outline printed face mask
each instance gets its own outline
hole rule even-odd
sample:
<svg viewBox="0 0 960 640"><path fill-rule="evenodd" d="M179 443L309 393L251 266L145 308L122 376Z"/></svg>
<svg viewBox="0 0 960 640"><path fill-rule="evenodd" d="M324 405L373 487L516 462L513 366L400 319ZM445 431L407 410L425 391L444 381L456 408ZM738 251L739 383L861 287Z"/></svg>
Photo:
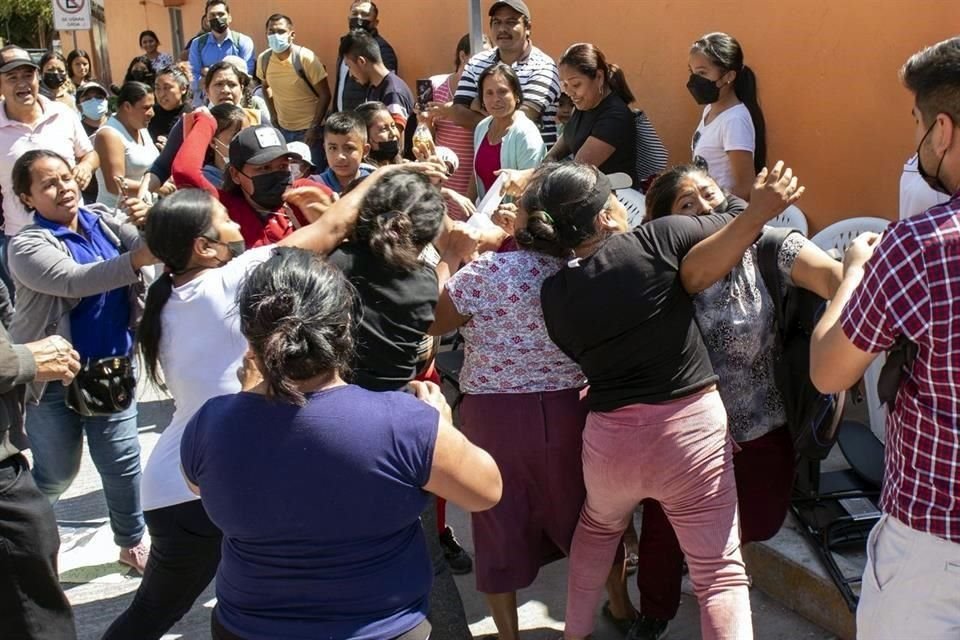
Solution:
<svg viewBox="0 0 960 640"><path fill-rule="evenodd" d="M701 105L705 105L715 103L719 98L720 89L713 80L696 74L691 74L686 86L689 91L697 103Z"/></svg>

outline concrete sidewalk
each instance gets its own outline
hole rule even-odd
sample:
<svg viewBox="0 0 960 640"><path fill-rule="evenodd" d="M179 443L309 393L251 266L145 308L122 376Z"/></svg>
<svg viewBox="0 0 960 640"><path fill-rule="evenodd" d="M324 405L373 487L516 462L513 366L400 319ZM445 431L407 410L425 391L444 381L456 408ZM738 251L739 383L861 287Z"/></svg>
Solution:
<svg viewBox="0 0 960 640"><path fill-rule="evenodd" d="M61 580L75 611L80 640L97 640L109 625L129 604L141 580L116 562L118 550L113 544L98 474L85 451L80 475L55 508L62 536L60 562ZM519 594L522 640L554 640L560 637L565 611L566 560L544 567L535 585ZM825 640L834 636L780 605L755 588L751 592L756 639L761 640ZM148 389L140 403L140 428L144 462L172 416L173 402ZM164 638L209 639L209 613L215 601L214 588L211 584L187 615ZM456 578L474 638L496 632L482 596L475 590L472 574ZM683 600L676 620L671 624L668 637L676 639L699 639L698 607L685 580ZM451 506L448 511L448 521L466 548L473 552L468 515ZM594 640L619 640L622 636L601 618ZM636 602L636 592L633 586L631 590Z"/></svg>

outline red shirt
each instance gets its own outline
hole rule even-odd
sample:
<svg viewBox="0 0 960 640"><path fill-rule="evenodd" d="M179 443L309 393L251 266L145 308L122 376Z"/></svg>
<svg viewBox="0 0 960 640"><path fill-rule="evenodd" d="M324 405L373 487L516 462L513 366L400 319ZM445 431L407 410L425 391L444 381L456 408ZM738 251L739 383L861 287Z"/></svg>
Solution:
<svg viewBox="0 0 960 640"><path fill-rule="evenodd" d="M310 223L298 208L290 206L289 210L296 219L296 224L292 223L285 207L269 213L261 213L249 204L240 190L226 191L217 188L203 176L202 168L207 149L215 133L216 123L213 117L198 119L184 139L183 144L173 160L171 175L178 188L200 188L214 196L223 204L232 220L239 224L241 233L248 248L272 244L282 239L299 227ZM325 185L308 179L299 179L293 183L293 187L313 186L318 187L328 194L333 194Z"/></svg>
<svg viewBox="0 0 960 640"><path fill-rule="evenodd" d="M501 169L501 154L500 156L502 142L495 145L490 144L485 136L476 152L475 163L475 170L477 178L480 180L486 190L490 189L497 178L495 172Z"/></svg>
<svg viewBox="0 0 960 640"><path fill-rule="evenodd" d="M960 193L956 193L950 201L890 226L866 267L864 279L842 311L841 326L846 336L861 350L874 353L889 349L900 335L918 344L918 354L910 370L902 377L894 408L887 418L883 491L880 503L884 511L913 528L960 544L960 320Z"/></svg>

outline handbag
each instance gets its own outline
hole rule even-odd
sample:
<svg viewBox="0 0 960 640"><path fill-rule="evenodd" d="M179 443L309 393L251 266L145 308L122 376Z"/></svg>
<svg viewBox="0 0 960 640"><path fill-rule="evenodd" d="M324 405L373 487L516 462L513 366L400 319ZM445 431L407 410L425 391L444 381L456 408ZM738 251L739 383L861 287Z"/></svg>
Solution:
<svg viewBox="0 0 960 640"><path fill-rule="evenodd" d="M136 380L131 359L127 356L114 356L90 360L82 366L72 383L68 386L65 399L66 406L82 416L89 417L110 415L124 410L130 407L135 396Z"/></svg>

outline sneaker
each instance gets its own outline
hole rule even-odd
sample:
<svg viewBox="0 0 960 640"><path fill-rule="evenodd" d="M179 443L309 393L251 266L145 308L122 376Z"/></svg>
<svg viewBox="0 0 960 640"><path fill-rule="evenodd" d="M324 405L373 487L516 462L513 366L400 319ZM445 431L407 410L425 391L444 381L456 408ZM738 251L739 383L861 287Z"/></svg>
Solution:
<svg viewBox="0 0 960 640"><path fill-rule="evenodd" d="M118 561L121 564L126 565L132 568L142 576L145 570L147 561L149 554L149 548L141 541L134 546L129 548L121 548Z"/></svg>
<svg viewBox="0 0 960 640"><path fill-rule="evenodd" d="M443 549L445 559L451 572L456 575L462 575L470 573L473 567L472 559L462 547L456 537L451 527L447 526L443 533L439 534L440 543Z"/></svg>
<svg viewBox="0 0 960 640"><path fill-rule="evenodd" d="M669 621L640 615L633 624L626 637L626 640L658 640L665 637Z"/></svg>

